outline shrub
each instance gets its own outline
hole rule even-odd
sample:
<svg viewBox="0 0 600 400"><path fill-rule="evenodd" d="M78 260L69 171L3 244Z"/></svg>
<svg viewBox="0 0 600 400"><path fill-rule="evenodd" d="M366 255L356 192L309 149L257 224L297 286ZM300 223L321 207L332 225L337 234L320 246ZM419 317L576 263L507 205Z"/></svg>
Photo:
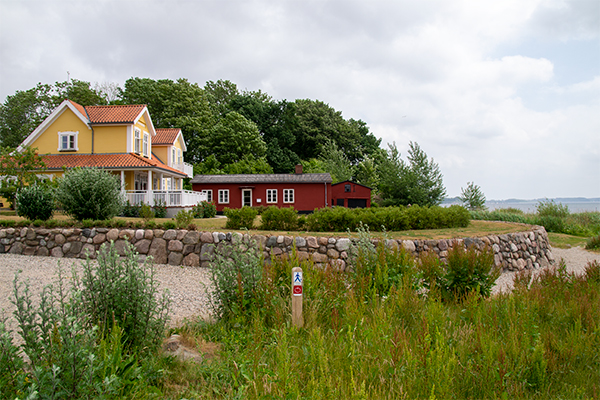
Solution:
<svg viewBox="0 0 600 400"><path fill-rule="evenodd" d="M12 331L7 331L5 321L0 318L0 392L3 398L39 398L43 399L62 398L145 398L158 391L150 385L148 380L155 380L162 373L155 364L127 351L125 347L124 331L112 321L112 312L107 329L98 329L84 309L82 299L92 298L97 294L88 292L89 288L84 286L79 291L76 287L67 288L60 267L57 282L43 289L38 306L34 304L28 285L18 281L18 274L14 279L13 292L16 309L14 313L23 343L19 348L12 343ZM128 288L121 286L119 291L107 295L119 296ZM143 315L138 315L139 323L144 325ZM23 362L23 353L30 359L29 363ZM111 287L115 288L114 282L107 282Z"/></svg>
<svg viewBox="0 0 600 400"><path fill-rule="evenodd" d="M175 215L174 219L176 224L179 229L186 227L192 223L194 219L194 214L193 210L181 210Z"/></svg>
<svg viewBox="0 0 600 400"><path fill-rule="evenodd" d="M210 294L210 303L217 318L222 319L231 319L236 317L245 318L250 316L251 312L261 306L258 301L259 283L261 279L263 265L258 248L254 244L242 243L239 238L233 240L232 244L218 247L213 256L211 272L211 280L213 284L213 289Z"/></svg>
<svg viewBox="0 0 600 400"><path fill-rule="evenodd" d="M124 217L132 218L136 218L140 217L140 209L141 209L140 205L132 204L127 200L122 210L121 215Z"/></svg>
<svg viewBox="0 0 600 400"><path fill-rule="evenodd" d="M66 173L60 180L57 192L57 199L62 205L66 213L80 221L84 219L109 219L119 214L123 208L123 197L120 191L121 190L120 183L116 176L104 170L95 168L76 168Z"/></svg>
<svg viewBox="0 0 600 400"><path fill-rule="evenodd" d="M261 224L260 229L265 230L273 230L292 231L298 229L298 212L292 207L279 208L274 206L270 206L264 210L261 216Z"/></svg>
<svg viewBox="0 0 600 400"><path fill-rule="evenodd" d="M98 325L104 331L109 331L114 322L123 329L124 337L128 346L132 350L144 352L155 349L159 344L164 334L168 317L169 300L164 292L162 297L158 297L159 289L154 277L155 272L153 267L145 262L140 264L137 259L137 255L130 244L125 245L125 258L120 257L113 243L108 246L103 244L97 256L97 263L93 263L88 259L83 265L83 274L81 278L76 277L75 286L80 292L79 302L81 310L89 316L88 326Z"/></svg>
<svg viewBox="0 0 600 400"><path fill-rule="evenodd" d="M194 217L197 218L213 218L216 214L216 205L213 205L215 204L204 201L202 201L195 206L193 207Z"/></svg>
<svg viewBox="0 0 600 400"><path fill-rule="evenodd" d="M228 218L225 226L228 229L252 229L254 221L257 215L257 211L251 207L245 206L244 207L237 209L224 208L224 215Z"/></svg>
<svg viewBox="0 0 600 400"><path fill-rule="evenodd" d="M155 218L155 213L152 208L147 204L142 204L140 208L139 214L142 219L146 222L147 222Z"/></svg>
<svg viewBox="0 0 600 400"><path fill-rule="evenodd" d="M564 205L561 203L556 204L553 200L545 200L539 202L537 206L537 212L540 217L549 216L554 217L563 218L567 217L570 213L567 205Z"/></svg>
<svg viewBox="0 0 600 400"><path fill-rule="evenodd" d="M472 246L465 250L463 246L454 245L448 252L447 263L443 263L432 252L421 257L421 269L424 280L424 286L430 290L438 291L444 300L449 301L455 300L461 301L474 292L478 297L486 298L490 296L492 288L501 271L495 267L493 252L489 248L479 251Z"/></svg>
<svg viewBox="0 0 600 400"><path fill-rule="evenodd" d="M600 262L599 262L595 260L588 262L588 263L585 268L585 276L587 281L590 282L594 282L598 284L600 284Z"/></svg>
<svg viewBox="0 0 600 400"><path fill-rule="evenodd" d="M161 199L155 199L155 203L153 207L153 210L156 218L166 218L167 214L167 209L165 201Z"/></svg>
<svg viewBox="0 0 600 400"><path fill-rule="evenodd" d="M166 230L171 229L175 229L178 227L176 222L172 220L170 221L165 221L162 225L162 229Z"/></svg>
<svg viewBox="0 0 600 400"><path fill-rule="evenodd" d="M31 220L41 220L46 221L52 217L54 206L54 197L51 191L38 185L23 187L15 196L15 199L17 207L17 214Z"/></svg>
<svg viewBox="0 0 600 400"><path fill-rule="evenodd" d="M600 249L600 235L598 235L588 239L586 244L585 248L589 250L596 250Z"/></svg>

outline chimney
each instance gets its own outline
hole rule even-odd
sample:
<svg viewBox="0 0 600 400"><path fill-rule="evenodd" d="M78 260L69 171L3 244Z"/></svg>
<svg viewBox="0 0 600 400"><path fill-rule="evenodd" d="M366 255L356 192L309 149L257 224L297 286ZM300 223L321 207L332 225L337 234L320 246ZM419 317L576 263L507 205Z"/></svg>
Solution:
<svg viewBox="0 0 600 400"><path fill-rule="evenodd" d="M297 164L295 167L295 174L301 175L302 173L303 175L303 168L301 164Z"/></svg>

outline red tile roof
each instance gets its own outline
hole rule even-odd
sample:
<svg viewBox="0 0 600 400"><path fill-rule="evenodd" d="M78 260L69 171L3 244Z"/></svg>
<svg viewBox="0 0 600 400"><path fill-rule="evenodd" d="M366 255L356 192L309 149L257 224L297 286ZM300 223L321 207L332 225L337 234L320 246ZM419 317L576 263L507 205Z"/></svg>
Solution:
<svg viewBox="0 0 600 400"><path fill-rule="evenodd" d="M183 172L168 166L156 159L148 159L133 153L119 153L117 154L69 154L47 155L42 156L44 162L47 170L60 170L64 168L84 167L96 167L110 169L143 169L154 168L159 169L179 175L186 176Z"/></svg>
<svg viewBox="0 0 600 400"><path fill-rule="evenodd" d="M85 109L91 123L94 124L121 123L133 123L144 109L146 105L111 105L109 106L86 106Z"/></svg>
<svg viewBox="0 0 600 400"><path fill-rule="evenodd" d="M152 145L172 145L175 141L178 135L181 132L181 128L156 128L156 136L152 140Z"/></svg>
<svg viewBox="0 0 600 400"><path fill-rule="evenodd" d="M87 118L87 115L84 107L79 104L74 102L70 100L67 100L82 114Z"/></svg>

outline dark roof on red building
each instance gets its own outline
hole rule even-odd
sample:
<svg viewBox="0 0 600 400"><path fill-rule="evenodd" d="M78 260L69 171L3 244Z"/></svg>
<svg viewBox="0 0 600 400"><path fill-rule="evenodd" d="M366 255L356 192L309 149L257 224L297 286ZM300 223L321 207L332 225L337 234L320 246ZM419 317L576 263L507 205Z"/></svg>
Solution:
<svg viewBox="0 0 600 400"><path fill-rule="evenodd" d="M331 183L332 179L329 173L308 173L304 174L243 174L221 175L196 175L191 181L191 183L202 184L221 184L225 183L234 184L283 183Z"/></svg>

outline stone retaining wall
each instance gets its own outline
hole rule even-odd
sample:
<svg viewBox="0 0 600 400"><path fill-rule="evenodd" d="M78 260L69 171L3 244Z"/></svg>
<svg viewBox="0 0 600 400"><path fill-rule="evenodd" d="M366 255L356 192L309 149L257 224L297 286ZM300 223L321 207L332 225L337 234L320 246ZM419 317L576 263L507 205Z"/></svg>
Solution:
<svg viewBox="0 0 600 400"><path fill-rule="evenodd" d="M300 259L311 259L316 263L324 265L329 263L336 268L345 269L348 261L352 239L335 237L242 235L238 233L205 232L184 230L85 228L56 228L50 229L25 227L0 229L0 253L76 258L85 258L88 254L92 259L103 243L113 241L119 254L124 255L127 241L132 243L142 260L151 255L156 263L165 264L209 267L211 258L216 246L226 243L247 242L251 241L257 243L262 249L266 260L291 252L294 243ZM416 256L432 250L444 261L450 247L457 246L476 246L479 250L489 245L494 253L496 264L504 270L519 270L537 268L551 264L553 260L547 234L543 227L532 226L530 231L477 238L426 240L386 240L385 245L391 248L403 247Z"/></svg>

